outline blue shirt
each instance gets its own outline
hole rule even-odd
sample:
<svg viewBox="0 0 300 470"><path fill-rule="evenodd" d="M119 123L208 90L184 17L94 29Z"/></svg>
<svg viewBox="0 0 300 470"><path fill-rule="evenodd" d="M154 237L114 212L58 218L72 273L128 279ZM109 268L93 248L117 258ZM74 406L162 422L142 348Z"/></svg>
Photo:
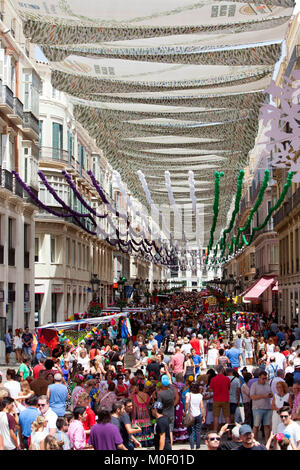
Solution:
<svg viewBox="0 0 300 470"><path fill-rule="evenodd" d="M31 433L31 425L40 414L40 412L37 408L29 406L19 414L19 424L21 428L22 434L22 435L26 437L30 437Z"/></svg>
<svg viewBox="0 0 300 470"><path fill-rule="evenodd" d="M4 338L5 346L8 347L12 347L12 339L10 334L8 333L6 333Z"/></svg>
<svg viewBox="0 0 300 470"><path fill-rule="evenodd" d="M63 450L71 450L71 446L70 441L67 435L62 431L57 431L54 435L58 441L62 441L64 442L63 446Z"/></svg>
<svg viewBox="0 0 300 470"><path fill-rule="evenodd" d="M283 333L279 331L279 332L276 333L276 335L278 338L278 344L280 347L280 344L283 340L284 342L285 335L284 337L284 333Z"/></svg>
<svg viewBox="0 0 300 470"><path fill-rule="evenodd" d="M161 335L157 335L156 334L155 339L157 342L159 347L163 340L163 336Z"/></svg>
<svg viewBox="0 0 300 470"><path fill-rule="evenodd" d="M201 356L197 355L193 356L192 355L192 359L196 367L195 370L197 374L199 371L199 365L201 364L202 360Z"/></svg>
<svg viewBox="0 0 300 470"><path fill-rule="evenodd" d="M66 412L66 403L68 391L67 386L66 386L62 384L54 384L56 383L49 385L48 388L50 392L49 405L52 410L60 417L64 416Z"/></svg>
<svg viewBox="0 0 300 470"><path fill-rule="evenodd" d="M231 365L232 368L239 367L239 358L241 355L241 351L235 348L231 348L225 352L225 355L229 358Z"/></svg>
<svg viewBox="0 0 300 470"><path fill-rule="evenodd" d="M296 371L294 373L294 383L296 383L296 381L300 379L300 372Z"/></svg>

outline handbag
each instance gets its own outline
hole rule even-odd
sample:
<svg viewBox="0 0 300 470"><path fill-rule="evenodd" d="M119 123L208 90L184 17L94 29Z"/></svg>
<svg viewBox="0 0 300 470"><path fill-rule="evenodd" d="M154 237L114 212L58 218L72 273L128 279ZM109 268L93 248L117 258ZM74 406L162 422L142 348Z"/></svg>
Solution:
<svg viewBox="0 0 300 470"><path fill-rule="evenodd" d="M192 426L194 423L194 418L191 413L191 396L190 394L190 398L188 411L186 415L183 418L182 422L183 426L187 428L188 427Z"/></svg>

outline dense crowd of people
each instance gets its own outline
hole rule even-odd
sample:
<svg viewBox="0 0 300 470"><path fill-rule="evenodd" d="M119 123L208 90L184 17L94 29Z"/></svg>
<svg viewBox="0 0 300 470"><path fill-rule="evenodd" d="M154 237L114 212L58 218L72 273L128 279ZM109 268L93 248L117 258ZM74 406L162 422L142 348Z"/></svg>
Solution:
<svg viewBox="0 0 300 470"><path fill-rule="evenodd" d="M243 327L235 330L232 342L223 330L221 335L215 325L208 322L202 307L202 299L199 293L182 293L131 316L132 337L125 344L118 324L108 324L100 338L83 341L75 348L66 342L53 349L41 344L36 354L31 353L33 337L28 328L14 336L10 330L6 336L6 358L9 365L9 354L15 350L19 368L8 368L5 376L0 377L0 450L24 449L35 450L132 450L139 448L162 450L180 449L180 443L187 442L191 449L225 450L300 450L300 366L299 327L278 325L274 317L261 316L258 327L254 330Z"/></svg>

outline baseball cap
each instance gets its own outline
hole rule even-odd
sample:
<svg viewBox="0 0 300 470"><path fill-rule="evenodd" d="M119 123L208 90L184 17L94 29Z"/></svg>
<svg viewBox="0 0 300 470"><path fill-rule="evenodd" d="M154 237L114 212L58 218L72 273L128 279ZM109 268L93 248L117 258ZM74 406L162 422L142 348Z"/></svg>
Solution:
<svg viewBox="0 0 300 470"><path fill-rule="evenodd" d="M239 435L243 435L248 433L252 433L252 429L249 425L245 424L241 426L240 425L239 431Z"/></svg>
<svg viewBox="0 0 300 470"><path fill-rule="evenodd" d="M161 379L161 382L163 386L168 386L170 383L169 377L167 375L163 375Z"/></svg>
<svg viewBox="0 0 300 470"><path fill-rule="evenodd" d="M122 365L121 366L124 364L120 361L119 361L115 364L118 366Z"/></svg>
<svg viewBox="0 0 300 470"><path fill-rule="evenodd" d="M163 404L159 401L155 401L153 404L152 408L155 409L162 410L163 408Z"/></svg>

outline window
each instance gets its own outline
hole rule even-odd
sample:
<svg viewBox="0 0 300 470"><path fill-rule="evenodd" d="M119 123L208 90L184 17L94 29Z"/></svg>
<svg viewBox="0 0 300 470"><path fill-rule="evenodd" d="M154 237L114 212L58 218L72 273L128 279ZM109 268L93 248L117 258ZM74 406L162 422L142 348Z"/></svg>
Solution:
<svg viewBox="0 0 300 470"><path fill-rule="evenodd" d="M52 323L56 323L57 321L57 294L53 293L51 295L51 321Z"/></svg>
<svg viewBox="0 0 300 470"><path fill-rule="evenodd" d="M39 76L33 71L30 72L32 73L24 72L24 111L31 111L37 118L39 115L39 97L41 82Z"/></svg>
<svg viewBox="0 0 300 470"><path fill-rule="evenodd" d="M279 260L279 253L278 246L276 245L271 245L270 248L270 264L278 264Z"/></svg>
<svg viewBox="0 0 300 470"><path fill-rule="evenodd" d="M69 163L71 163L71 158L73 154L73 137L72 133L68 130L67 134L68 144L68 155Z"/></svg>
<svg viewBox="0 0 300 470"><path fill-rule="evenodd" d="M72 266L75 266L76 260L76 244L74 240L72 242Z"/></svg>
<svg viewBox="0 0 300 470"><path fill-rule="evenodd" d="M53 122L52 125L52 146L53 150L52 153L53 158L58 159L60 159L62 154L61 150L63 150L63 125L55 122Z"/></svg>
<svg viewBox="0 0 300 470"><path fill-rule="evenodd" d="M51 245L50 249L51 253L50 252L51 259L51 263L55 263L56 261L56 239L52 237L51 238Z"/></svg>
<svg viewBox="0 0 300 470"><path fill-rule="evenodd" d="M70 240L68 237L66 240L66 265L69 265L70 263Z"/></svg>
<svg viewBox="0 0 300 470"><path fill-rule="evenodd" d="M39 262L39 239L37 236L35 239L35 262Z"/></svg>
<svg viewBox="0 0 300 470"><path fill-rule="evenodd" d="M69 198L70 194L70 189L67 183L62 176L47 175L48 182L54 189L58 195L66 204L70 204ZM59 206L59 204L49 192L41 182L39 184L39 190L40 200L45 204L52 206Z"/></svg>
<svg viewBox="0 0 300 470"><path fill-rule="evenodd" d="M41 119L39 122L39 144L40 150L43 144L43 122Z"/></svg>
<svg viewBox="0 0 300 470"><path fill-rule="evenodd" d="M78 267L81 268L81 245L82 244L78 243Z"/></svg>
<svg viewBox="0 0 300 470"><path fill-rule="evenodd" d="M10 249L14 248L13 237L13 228L14 222L12 218L8 218L8 248Z"/></svg>

